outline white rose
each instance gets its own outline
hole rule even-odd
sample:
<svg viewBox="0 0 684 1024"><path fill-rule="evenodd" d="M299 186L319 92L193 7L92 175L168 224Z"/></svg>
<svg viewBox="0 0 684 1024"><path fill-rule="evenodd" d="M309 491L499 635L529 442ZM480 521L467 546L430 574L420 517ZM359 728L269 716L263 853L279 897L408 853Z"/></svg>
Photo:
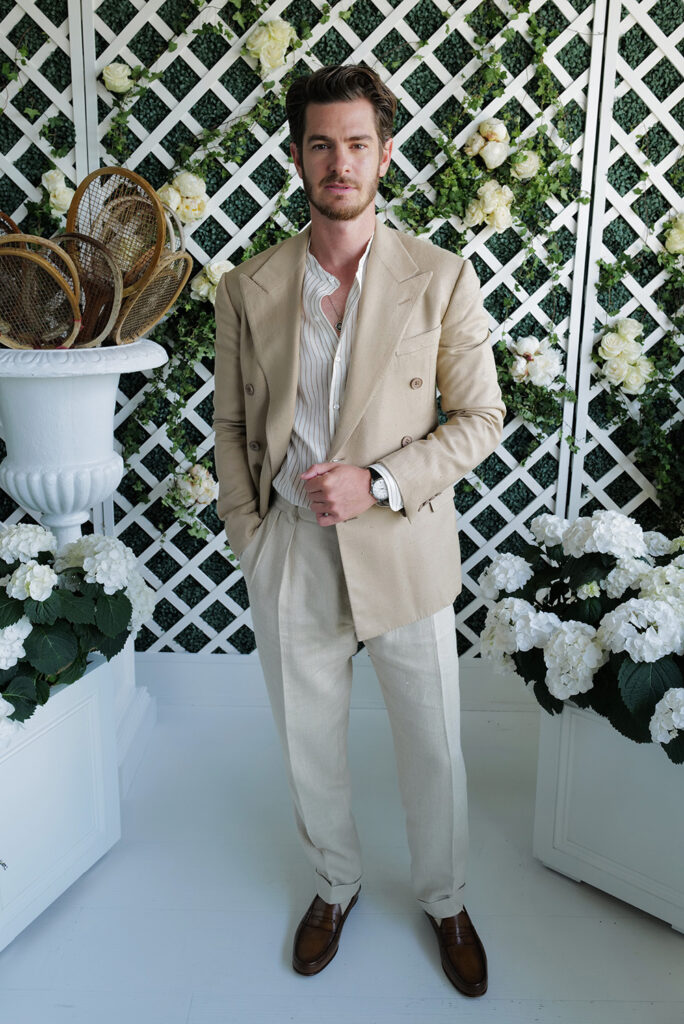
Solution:
<svg viewBox="0 0 684 1024"><path fill-rule="evenodd" d="M204 196L196 197L183 197L177 211L177 213L182 222L187 223L199 220L203 217L206 211L206 204L208 197L206 194Z"/></svg>
<svg viewBox="0 0 684 1024"><path fill-rule="evenodd" d="M541 167L541 160L538 153L531 150L527 150L517 153L511 167L511 174L516 178L520 180L526 180L535 176Z"/></svg>
<svg viewBox="0 0 684 1024"><path fill-rule="evenodd" d="M468 205L464 217L464 225L469 228L477 226L483 222L485 218L484 212L481 204L479 200L472 200Z"/></svg>
<svg viewBox="0 0 684 1024"><path fill-rule="evenodd" d="M192 467L189 471L181 476L177 481L178 492L184 505L189 508L201 508L211 503L218 495L218 485L206 468L198 464Z"/></svg>
<svg viewBox="0 0 684 1024"><path fill-rule="evenodd" d="M624 380L630 368L630 363L620 355L606 360L601 368L601 372L608 382L615 385L621 384Z"/></svg>
<svg viewBox="0 0 684 1024"><path fill-rule="evenodd" d="M105 66L102 73L105 86L110 92L119 93L124 93L130 90L135 83L130 79L131 69L126 63L117 62L112 64Z"/></svg>
<svg viewBox="0 0 684 1024"><path fill-rule="evenodd" d="M12 575L6 587L7 596L20 600L30 598L41 603L48 599L58 582L58 577L50 565L30 561L21 565Z"/></svg>
<svg viewBox="0 0 684 1024"><path fill-rule="evenodd" d="M631 363L635 363L641 358L643 358L643 345L634 339L624 339L623 347L621 357Z"/></svg>
<svg viewBox="0 0 684 1024"><path fill-rule="evenodd" d="M157 192L158 198L173 211L176 212L181 202L181 194L173 185L166 183Z"/></svg>
<svg viewBox="0 0 684 1024"><path fill-rule="evenodd" d="M562 542L563 535L568 526L568 520L548 513L543 513L532 520L530 524L530 529L533 535L538 542L549 546L556 546Z"/></svg>
<svg viewBox="0 0 684 1024"><path fill-rule="evenodd" d="M52 213L62 214L67 212L70 206L74 196L75 190L65 185L50 193L49 200Z"/></svg>
<svg viewBox="0 0 684 1024"><path fill-rule="evenodd" d="M490 179L478 188L477 194L481 201L483 210L486 216L492 213L502 204L510 204L514 197L512 192L508 186L503 186L495 179Z"/></svg>
<svg viewBox="0 0 684 1024"><path fill-rule="evenodd" d="M627 394L634 395L642 394L644 392L646 385L652 374L652 363L644 357L634 364L630 365L621 383L622 390Z"/></svg>
<svg viewBox="0 0 684 1024"><path fill-rule="evenodd" d="M541 350L541 341L532 335L514 340L510 339L506 342L507 348L515 353L524 357L533 357Z"/></svg>
<svg viewBox="0 0 684 1024"><path fill-rule="evenodd" d="M489 141L502 142L509 142L509 134L503 121L495 118L491 118L479 123L478 130L483 137Z"/></svg>
<svg viewBox="0 0 684 1024"><path fill-rule="evenodd" d="M220 282L221 277L230 270L234 268L230 261L226 260L222 260L208 264L205 268L206 275L211 284L216 285Z"/></svg>
<svg viewBox="0 0 684 1024"><path fill-rule="evenodd" d="M464 151L469 157L473 157L477 155L487 143L487 141L477 130L468 137L464 146Z"/></svg>
<svg viewBox="0 0 684 1024"><path fill-rule="evenodd" d="M560 352L549 346L544 347L528 364L528 378L532 384L537 386L548 387L562 371L562 361Z"/></svg>
<svg viewBox="0 0 684 1024"><path fill-rule="evenodd" d="M602 338L598 350L598 354L605 360L611 359L622 355L625 340L618 332L607 332Z"/></svg>
<svg viewBox="0 0 684 1024"><path fill-rule="evenodd" d="M66 187L66 183L64 175L59 169L52 169L41 176L41 185L49 192L56 191L62 187Z"/></svg>
<svg viewBox="0 0 684 1024"><path fill-rule="evenodd" d="M684 253L684 214L679 214L674 221L666 234L665 245L666 249L672 254L679 254Z"/></svg>
<svg viewBox="0 0 684 1024"><path fill-rule="evenodd" d="M511 369L511 374L514 380L518 383L524 382L527 376L529 363L523 356L515 356Z"/></svg>
<svg viewBox="0 0 684 1024"><path fill-rule="evenodd" d="M643 333L643 325L637 320L633 318L621 318L615 326L615 330L620 336L626 340L634 340Z"/></svg>
<svg viewBox="0 0 684 1024"><path fill-rule="evenodd" d="M483 159L488 169L492 170L504 163L508 156L510 151L509 147L506 143L500 142L488 142L479 152L480 157Z"/></svg>
<svg viewBox="0 0 684 1024"><path fill-rule="evenodd" d="M191 299L204 301L210 299L213 288L204 271L202 271L191 280Z"/></svg>
<svg viewBox="0 0 684 1024"><path fill-rule="evenodd" d="M173 179L172 184L174 188L178 191L183 198L201 198L206 196L206 186L204 180L196 174L189 172L181 172Z"/></svg>
<svg viewBox="0 0 684 1024"><path fill-rule="evenodd" d="M513 225L513 220L510 207L506 205L500 205L487 218L489 225L495 229L499 233L503 232Z"/></svg>
<svg viewBox="0 0 684 1024"><path fill-rule="evenodd" d="M249 55L260 61L260 72L263 78L265 73L275 70L284 63L287 49L297 38L296 33L291 25L282 19L277 18L256 26L247 39L245 45Z"/></svg>

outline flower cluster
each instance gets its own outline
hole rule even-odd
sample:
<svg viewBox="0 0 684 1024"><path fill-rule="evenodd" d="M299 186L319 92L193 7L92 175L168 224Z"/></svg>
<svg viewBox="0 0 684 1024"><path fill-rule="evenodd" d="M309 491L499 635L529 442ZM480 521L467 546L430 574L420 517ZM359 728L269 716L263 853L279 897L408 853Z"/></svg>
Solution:
<svg viewBox="0 0 684 1024"><path fill-rule="evenodd" d="M205 266L202 271L191 280L191 298L195 300L204 301L215 303L217 286L223 274L229 271L233 265L228 260L219 260Z"/></svg>
<svg viewBox="0 0 684 1024"><path fill-rule="evenodd" d="M74 189L67 185L64 174L56 168L42 174L41 183L49 194L50 212L54 217L59 218L67 212L75 193Z"/></svg>
<svg viewBox="0 0 684 1024"><path fill-rule="evenodd" d="M514 357L511 373L514 380L519 383L530 383L539 387L549 387L561 374L563 369L561 352L554 346L548 338L540 340L533 336L529 336L515 340L509 339L505 345Z"/></svg>
<svg viewBox="0 0 684 1024"><path fill-rule="evenodd" d="M463 151L470 157L480 156L489 171L502 165L511 154L509 134L504 122L494 117L480 123L466 141ZM528 180L535 176L541 167L541 159L535 150L520 150L513 155L511 170L511 175L519 180Z"/></svg>
<svg viewBox="0 0 684 1024"><path fill-rule="evenodd" d="M122 62L115 62L103 68L102 75L105 86L107 90L113 93L122 94L127 92L132 88L135 83L131 78L131 68L126 64Z"/></svg>
<svg viewBox="0 0 684 1024"><path fill-rule="evenodd" d="M684 253L684 213L679 213L669 225L665 238L665 247L670 254L677 255Z"/></svg>
<svg viewBox="0 0 684 1024"><path fill-rule="evenodd" d="M607 332L602 336L596 353L603 361L600 367L601 374L611 385L618 386L628 395L638 395L644 392L647 382L652 378L654 371L653 363L643 353L643 345L638 339L643 332L643 325L633 318L623 318L617 322L613 330Z"/></svg>
<svg viewBox="0 0 684 1024"><path fill-rule="evenodd" d="M471 228L484 223L501 233L511 226L513 222L511 207L514 197L512 190L506 185L500 185L496 179L490 179L477 189L478 198L471 201L468 205L464 218L465 226Z"/></svg>
<svg viewBox="0 0 684 1024"><path fill-rule="evenodd" d="M193 512L198 511L215 501L218 496L218 485L208 470L200 464L195 464L187 472L180 475L176 478L176 486L181 504L187 509Z"/></svg>
<svg viewBox="0 0 684 1024"><path fill-rule="evenodd" d="M51 683L73 682L85 673L89 651L100 651L109 659L121 650L130 633L136 633L154 611L155 595L139 573L134 553L118 539L96 534L82 537L58 552L54 534L40 526L17 525L0 530L0 650L0 741L9 736L9 724L29 718L38 704L46 703Z"/></svg>
<svg viewBox="0 0 684 1024"><path fill-rule="evenodd" d="M498 554L479 578L483 597L498 602L490 608L481 637L482 653L500 670L515 668L527 681L534 681L535 696L547 711L557 712L568 697L605 715L624 734L643 743L651 736L663 745L678 740L666 751L673 761L684 762L684 705L679 694L684 695L684 632L684 557L681 537L673 541L655 531L644 532L634 520L618 512L601 510L571 522L546 513L533 519L530 527L537 544L527 546L523 555ZM657 662L659 671L654 675L650 667ZM500 590L508 595L497 601Z"/></svg>
<svg viewBox="0 0 684 1024"><path fill-rule="evenodd" d="M206 212L206 205L209 198L204 180L197 175L190 172L184 171L175 176L171 183L164 184L158 191L158 196L169 208L175 212L183 223L189 223L200 220Z"/></svg>
<svg viewBox="0 0 684 1024"><path fill-rule="evenodd" d="M260 73L262 78L266 77L284 64L287 51L291 44L297 40L297 35L293 27L286 21L280 18L276 18L258 24L246 39L245 48L249 56L260 62Z"/></svg>

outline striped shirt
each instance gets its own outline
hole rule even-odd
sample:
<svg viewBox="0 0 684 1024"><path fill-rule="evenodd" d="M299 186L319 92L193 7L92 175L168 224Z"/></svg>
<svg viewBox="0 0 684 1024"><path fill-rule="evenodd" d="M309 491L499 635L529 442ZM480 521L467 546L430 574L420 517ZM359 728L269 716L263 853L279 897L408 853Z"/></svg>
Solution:
<svg viewBox="0 0 684 1024"><path fill-rule="evenodd" d="M291 504L308 507L306 489L300 475L314 464L328 461L331 443L338 423L344 394L367 258L372 242L371 238L360 260L347 300L339 336L322 310L322 300L336 291L340 285L339 280L323 268L310 251L307 252L302 297L302 312L299 357L299 375L293 427L285 459L273 482L274 489ZM392 508L399 509L402 505L399 489L392 475L381 466L375 466L387 482Z"/></svg>

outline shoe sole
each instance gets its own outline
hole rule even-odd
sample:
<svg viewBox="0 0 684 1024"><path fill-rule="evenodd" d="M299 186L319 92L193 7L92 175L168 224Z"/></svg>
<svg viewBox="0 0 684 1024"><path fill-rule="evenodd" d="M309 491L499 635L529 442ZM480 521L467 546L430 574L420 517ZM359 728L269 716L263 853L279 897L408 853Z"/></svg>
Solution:
<svg viewBox="0 0 684 1024"><path fill-rule="evenodd" d="M429 914L425 912L427 917L437 936L439 947L441 964L445 974L450 982L461 994L473 998L481 996L486 993L488 986L488 981L487 977L483 982L469 986L454 972L453 966L449 960L446 953L443 949L441 939L441 933L437 924ZM473 930L486 966L486 955L480 939L473 925Z"/></svg>
<svg viewBox="0 0 684 1024"><path fill-rule="evenodd" d="M341 933L345 922L350 912L355 905L358 899L358 890L352 898L349 905L342 916L339 927L333 940L325 952L318 960L311 962L301 961L293 954L292 966L295 971L300 974L306 976L312 976L318 974L329 964L336 954L338 950ZM296 946L297 937L295 937L295 944Z"/></svg>

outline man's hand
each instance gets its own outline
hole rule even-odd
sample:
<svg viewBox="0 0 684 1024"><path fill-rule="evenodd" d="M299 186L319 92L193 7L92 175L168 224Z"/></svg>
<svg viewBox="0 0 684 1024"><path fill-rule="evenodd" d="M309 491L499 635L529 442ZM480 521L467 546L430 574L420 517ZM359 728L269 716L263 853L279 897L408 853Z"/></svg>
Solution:
<svg viewBox="0 0 684 1024"><path fill-rule="evenodd" d="M310 507L316 515L318 524L322 526L331 526L358 516L376 503L370 492L370 473L368 469L336 463L322 463L311 466L300 478L304 480Z"/></svg>

